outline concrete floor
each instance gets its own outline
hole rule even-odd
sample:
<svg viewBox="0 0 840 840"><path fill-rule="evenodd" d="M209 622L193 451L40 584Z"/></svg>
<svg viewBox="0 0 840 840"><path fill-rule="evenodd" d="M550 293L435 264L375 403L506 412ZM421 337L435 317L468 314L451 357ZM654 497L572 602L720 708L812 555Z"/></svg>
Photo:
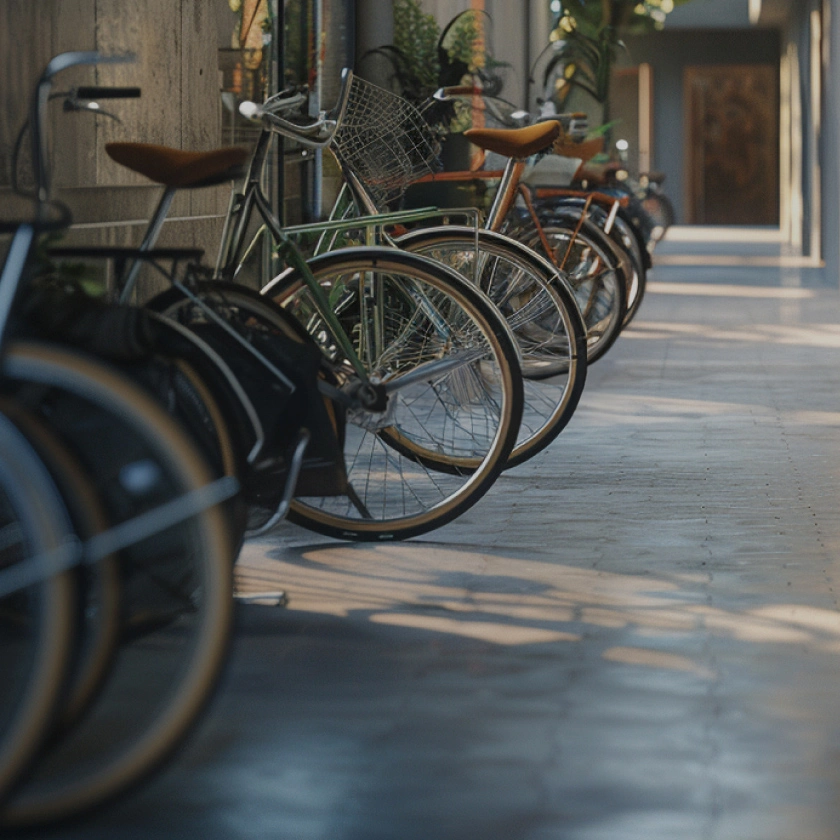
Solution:
<svg viewBox="0 0 840 840"><path fill-rule="evenodd" d="M227 677L206 718L177 761L138 793L91 819L44 836L96 840L165 838L321 840L827 840L840 837L840 400L840 293L807 269L725 265L680 267L681 242L658 270L636 323L591 371L579 411L554 447L504 478L463 518L424 539L401 544L366 546L329 542L287 524L271 538L247 546L240 568L243 589L284 587L290 608L242 607Z"/></svg>

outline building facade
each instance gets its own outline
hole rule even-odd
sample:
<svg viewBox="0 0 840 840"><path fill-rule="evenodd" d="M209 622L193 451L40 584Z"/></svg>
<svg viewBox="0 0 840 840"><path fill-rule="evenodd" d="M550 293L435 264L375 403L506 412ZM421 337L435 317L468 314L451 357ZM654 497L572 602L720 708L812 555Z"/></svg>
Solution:
<svg viewBox="0 0 840 840"><path fill-rule="evenodd" d="M108 140L135 140L200 150L249 138L235 111L236 99L262 95L287 82L308 82L313 112L334 102L341 67L351 65L370 73L362 59L373 48L394 41L392 0L137 0L129 4L112 0L0 0L0 94L4 116L0 126L0 196L8 205L12 150L34 79L50 55L69 48L136 53L136 63L79 69L62 83L96 82L140 85L143 98L114 106L121 122L56 113L53 128L56 183L75 213L74 239L120 245L136 240L160 190L110 161L103 149ZM829 282L840 284L840 78L840 9L836 0L692 0L669 15L664 31L629 39L616 68L612 109L635 150L635 167L662 170L682 224L748 225L775 229L787 249L812 264L825 264ZM423 8L442 24L467 8L482 9L489 14L488 47L505 68L503 97L533 109L540 92L539 76L559 4L554 0L422 0ZM226 189L212 188L178 196L163 241L214 247L226 205ZM319 157L288 148L278 152L275 174L291 219L319 215L323 167Z"/></svg>

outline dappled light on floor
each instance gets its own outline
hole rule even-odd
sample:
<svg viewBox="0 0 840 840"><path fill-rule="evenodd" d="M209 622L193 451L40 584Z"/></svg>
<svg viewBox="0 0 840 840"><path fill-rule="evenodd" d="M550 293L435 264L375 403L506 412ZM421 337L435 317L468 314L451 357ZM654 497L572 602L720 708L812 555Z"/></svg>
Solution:
<svg viewBox="0 0 840 840"><path fill-rule="evenodd" d="M753 324L739 323L725 326L720 323L711 323L647 322L643 320L633 321L632 327L622 334L622 340L688 340L695 341L699 339L711 342L771 344L829 349L840 349L840 324L833 323L801 325L776 323Z"/></svg>
<svg viewBox="0 0 840 840"><path fill-rule="evenodd" d="M400 627L413 628L441 633L447 633L501 645L521 645L565 641L569 642L580 641L580 636L576 634L525 627L521 627L481 620L475 621L467 617L451 618L400 613L382 613L373 615L369 618L373 623Z"/></svg>
<svg viewBox="0 0 840 840"><path fill-rule="evenodd" d="M687 282L683 283L650 281L647 286L647 293L669 295L736 298L774 299L785 300L796 299L800 300L813 299L816 295L815 291L810 289L791 287L754 286L730 284L698 283Z"/></svg>
<svg viewBox="0 0 840 840"><path fill-rule="evenodd" d="M656 649L656 639L667 640L678 634L709 634L751 644L799 645L825 653L840 653L840 613L782 602L736 612L697 602L696 586L704 579L700 573L662 576L619 574L571 566L548 556L517 557L450 548L434 544L411 543L399 545L323 547L289 551L276 559L247 553L237 568L238 590L246 594L280 587L289 593L291 610L337 616L363 618L373 623L463 637L501 645L526 645L582 642L589 628L626 629L651 642L651 647L611 647L602 657L616 663L689 672L710 680L715 674L705 663Z"/></svg>
<svg viewBox="0 0 840 840"><path fill-rule="evenodd" d="M706 267L710 266L746 268L820 268L823 264L820 260L811 257L795 255L782 255L774 256L752 255L747 256L729 255L668 254L656 256L656 266Z"/></svg>
<svg viewBox="0 0 840 840"><path fill-rule="evenodd" d="M687 657L664 652L630 647L614 647L606 650L602 655L605 660L622 664L682 671L693 674L704 679L713 679L714 673L708 669L700 666Z"/></svg>

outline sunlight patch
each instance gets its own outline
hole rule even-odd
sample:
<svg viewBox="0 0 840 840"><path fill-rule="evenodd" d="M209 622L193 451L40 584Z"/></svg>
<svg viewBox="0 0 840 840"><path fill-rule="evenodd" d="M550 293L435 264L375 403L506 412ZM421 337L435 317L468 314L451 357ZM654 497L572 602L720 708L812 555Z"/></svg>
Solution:
<svg viewBox="0 0 840 840"><path fill-rule="evenodd" d="M400 613L373 614L370 618L371 623L425 630L470 638L496 644L509 646L558 642L579 642L582 636L576 634L496 623L442 617Z"/></svg>
<svg viewBox="0 0 840 840"><path fill-rule="evenodd" d="M614 647L608 649L602 654L602 658L608 661L624 664L686 672L705 679L712 679L716 676L713 671L699 665L687 657L650 649L630 647Z"/></svg>

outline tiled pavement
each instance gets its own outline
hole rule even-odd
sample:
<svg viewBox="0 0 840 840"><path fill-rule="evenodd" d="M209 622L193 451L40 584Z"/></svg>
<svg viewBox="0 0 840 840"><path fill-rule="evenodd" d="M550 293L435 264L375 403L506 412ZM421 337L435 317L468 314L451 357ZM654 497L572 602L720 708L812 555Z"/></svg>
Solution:
<svg viewBox="0 0 840 840"><path fill-rule="evenodd" d="M289 592L290 608L243 607L226 680L203 723L175 763L138 793L94 818L45 836L109 840L168 838L315 840L827 840L840 837L840 493L840 291L814 271L720 264L679 267L672 258L659 268L636 323L591 371L580 409L558 442L535 460L505 475L479 505L451 526L409 543L371 546L331 542L290 526L246 549L241 565L242 588L281 587Z"/></svg>

